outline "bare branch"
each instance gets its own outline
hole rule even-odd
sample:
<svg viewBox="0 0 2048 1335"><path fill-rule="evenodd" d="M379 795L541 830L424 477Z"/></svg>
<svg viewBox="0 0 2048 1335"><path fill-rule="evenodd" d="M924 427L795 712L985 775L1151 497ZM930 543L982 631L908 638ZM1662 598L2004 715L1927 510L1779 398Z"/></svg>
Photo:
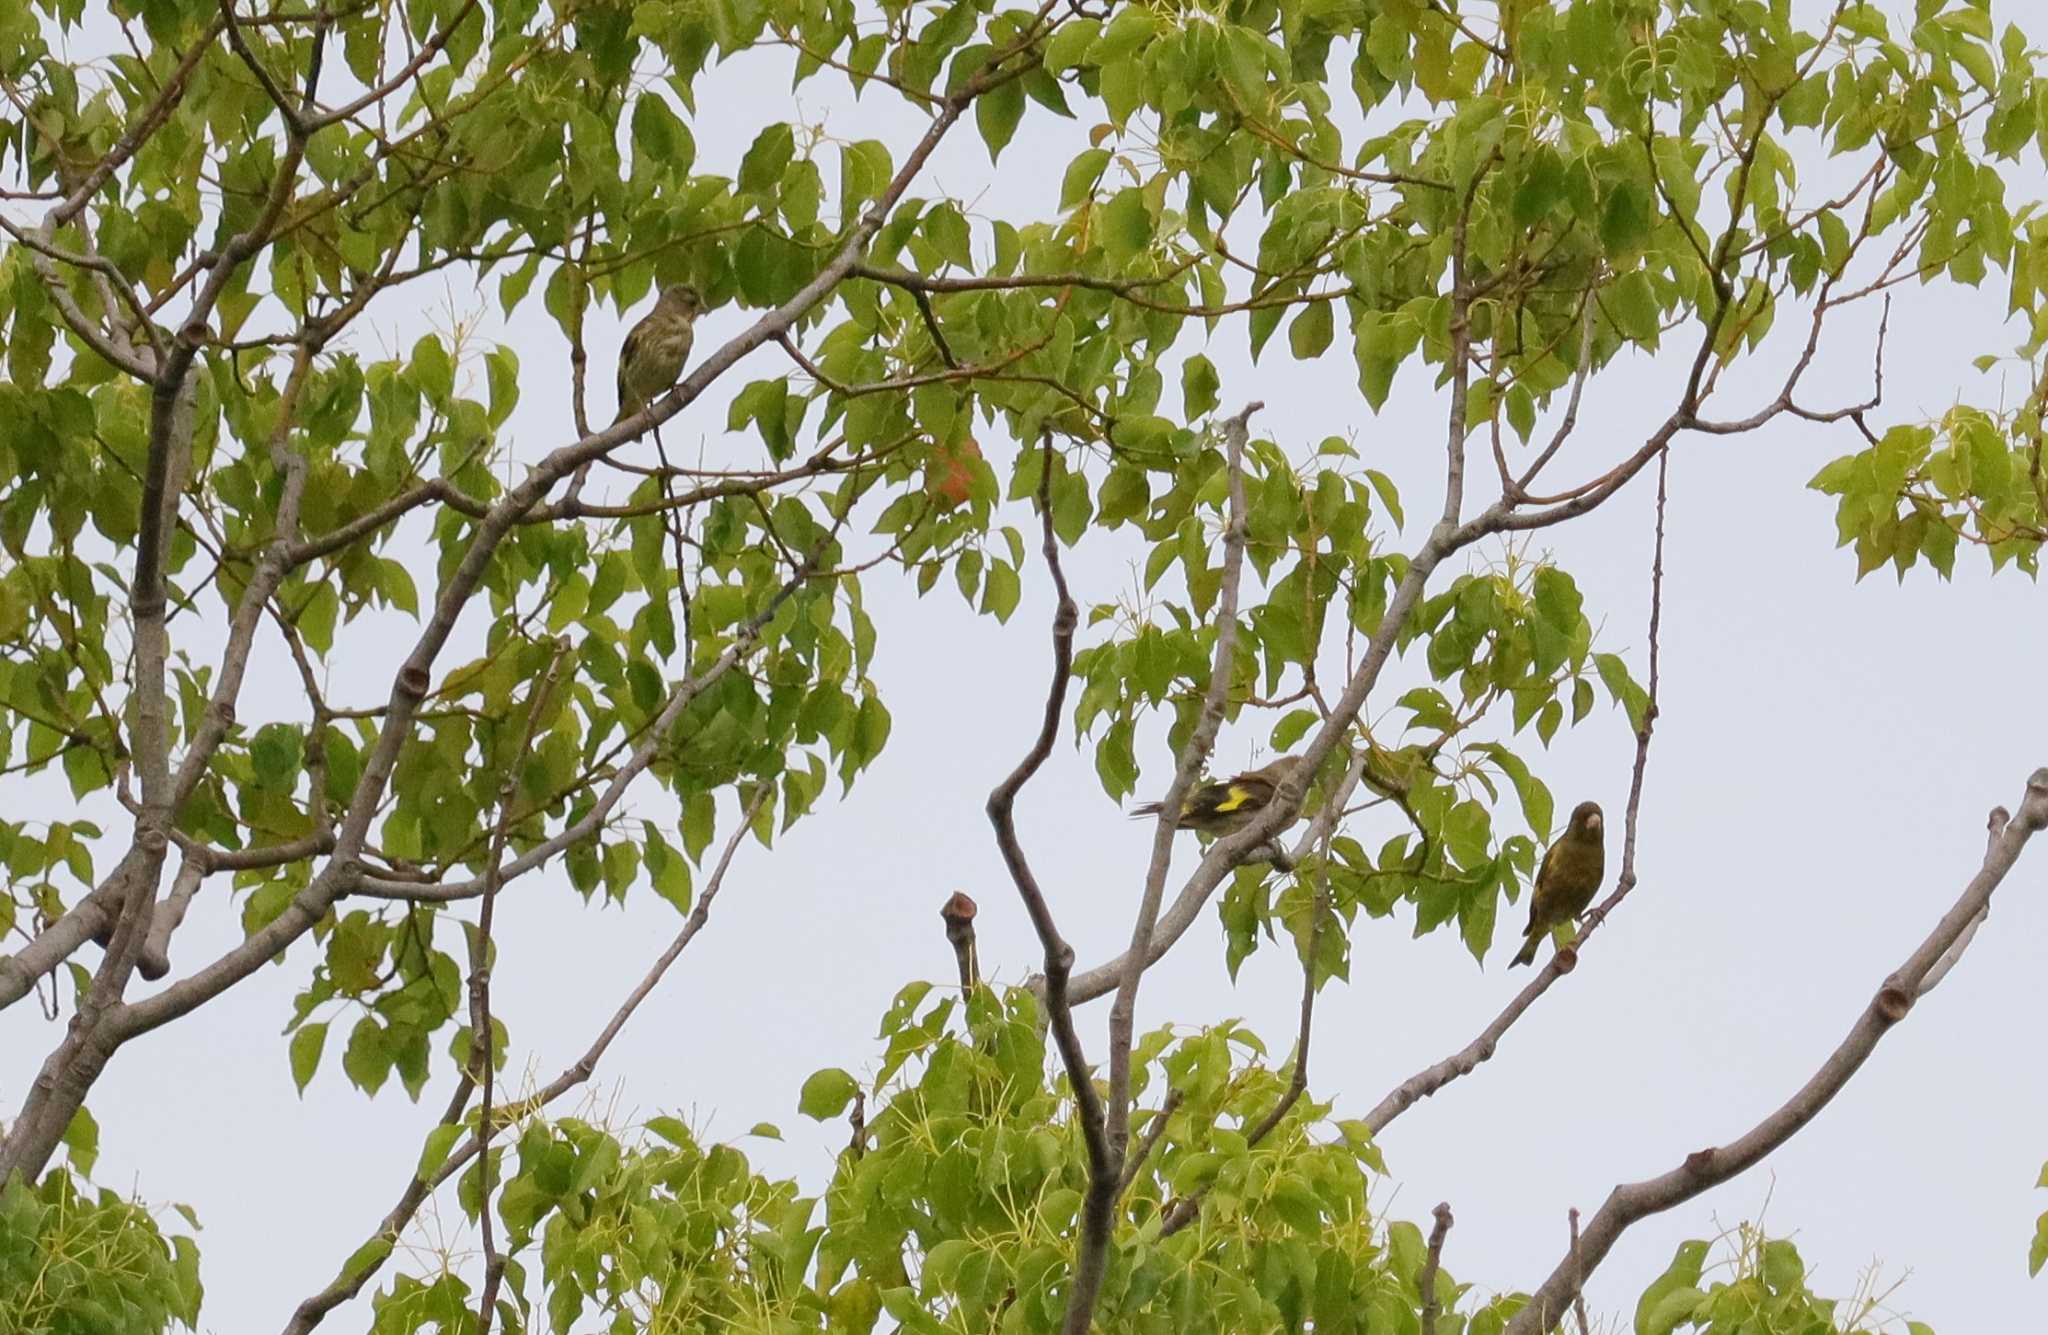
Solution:
<svg viewBox="0 0 2048 1335"><path fill-rule="evenodd" d="M1050 432L1045 436L1038 499L1043 535L1042 549L1057 595L1052 631L1053 675L1038 735L1018 766L992 792L985 807L1004 861L1040 940L1044 956L1046 1012L1074 1097L1089 1157L1090 1182L1116 1182L1121 1158L1106 1135L1103 1105L1075 1028L1066 988L1075 953L1062 936L1016 834L1014 808L1017 795L1047 759L1057 736L1072 667L1072 644L1079 616L1060 565L1050 500L1053 455ZM1082 1249L1064 1323L1068 1335L1086 1335L1102 1276L1112 1199L1091 1191L1085 1207ZM1090 1237L1104 1240L1093 1249L1091 1266Z"/></svg>
<svg viewBox="0 0 2048 1335"><path fill-rule="evenodd" d="M1580 1243L1580 1211L1575 1207L1569 1209L1570 1255L1579 1290L1573 1297L1573 1311L1579 1335L1590 1335L1588 1317L1583 1294L1583 1281L1584 1277Z"/></svg>
<svg viewBox="0 0 2048 1335"><path fill-rule="evenodd" d="M182 922L190 902L200 887L208 869L202 857L185 851L169 895L156 907L138 962L138 970L146 980L155 981L169 972L168 946L170 937Z"/></svg>
<svg viewBox="0 0 2048 1335"><path fill-rule="evenodd" d="M0 1011L27 995L41 978L53 971L89 940L110 938L112 920L128 894L128 879L139 872L143 858L139 847L131 846L125 855L87 895L42 930L20 952L0 957Z"/></svg>
<svg viewBox="0 0 2048 1335"><path fill-rule="evenodd" d="M1567 1256L1507 1325L1504 1335L1539 1335L1566 1311L1572 1298L1626 1230L1641 1219L1676 1206L1754 1166L1808 1124L1838 1095L1891 1028L1908 1014L1929 973L1982 912L2034 833L2048 826L2048 766L2032 773L2017 815L2004 829L1956 903L1906 961L1886 979L1833 1053L1787 1102L1728 1144L1694 1151L1677 1167L1657 1177L1616 1187L1583 1231L1579 1257Z"/></svg>

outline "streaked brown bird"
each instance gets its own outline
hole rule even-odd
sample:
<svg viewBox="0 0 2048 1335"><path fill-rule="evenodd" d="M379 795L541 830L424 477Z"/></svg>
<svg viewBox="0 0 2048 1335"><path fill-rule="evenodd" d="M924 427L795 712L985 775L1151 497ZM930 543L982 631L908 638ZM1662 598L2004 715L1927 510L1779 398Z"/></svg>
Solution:
<svg viewBox="0 0 2048 1335"><path fill-rule="evenodd" d="M1184 796L1178 828L1214 835L1226 835L1243 828L1264 810L1297 758L1284 755L1262 767L1238 774L1227 780L1209 781L1197 784ZM1132 809L1132 818L1157 817L1163 808L1160 802L1146 802Z"/></svg>
<svg viewBox="0 0 2048 1335"><path fill-rule="evenodd" d="M673 284L662 291L653 310L632 327L622 344L617 371L618 412L613 425L641 410L678 383L692 347L694 319L704 310L704 301L693 287Z"/></svg>
<svg viewBox="0 0 2048 1335"><path fill-rule="evenodd" d="M1540 942L1557 925L1581 917L1593 900L1604 874L1603 816L1599 804L1589 801L1580 803L1572 813L1566 829L1550 847L1538 869L1530 902L1530 916L1523 946L1508 967L1533 963Z"/></svg>

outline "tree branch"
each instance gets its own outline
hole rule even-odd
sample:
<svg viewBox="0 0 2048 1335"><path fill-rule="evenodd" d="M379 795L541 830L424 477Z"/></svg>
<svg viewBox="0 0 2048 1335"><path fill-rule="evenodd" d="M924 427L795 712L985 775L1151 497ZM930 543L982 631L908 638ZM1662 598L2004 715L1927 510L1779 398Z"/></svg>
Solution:
<svg viewBox="0 0 2048 1335"><path fill-rule="evenodd" d="M1447 1202L1440 1202L1433 1210L1434 1223L1429 1239L1425 1261L1419 1279L1418 1287L1422 1303L1419 1321L1420 1335L1436 1335L1436 1328L1441 1309L1437 1288L1443 1248L1454 1219Z"/></svg>
<svg viewBox="0 0 2048 1335"><path fill-rule="evenodd" d="M1106 1135L1103 1105L1075 1028L1066 988L1075 953L1062 936L1016 834L1014 808L1017 795L1047 759L1057 736L1072 667L1072 644L1079 616L1061 568L1050 500L1053 455L1050 432L1044 437L1042 469L1037 499L1042 521L1042 551L1057 594L1052 630L1053 674L1038 735L1018 766L992 792L985 806L1001 854L1041 943L1044 956L1046 1013L1073 1093L1088 1153L1091 1191L1086 1203L1080 1256L1064 1322L1066 1335L1086 1335L1101 1282L1110 1223L1110 1195L1092 1190L1096 1182L1116 1183L1121 1159Z"/></svg>
<svg viewBox="0 0 2048 1335"><path fill-rule="evenodd" d="M1959 899L1908 959L1884 980L1840 1044L1806 1083L1784 1104L1728 1144L1694 1151L1677 1167L1657 1177L1616 1187L1582 1233L1578 1258L1568 1254L1506 1327L1503 1335L1540 1335L1565 1313L1573 1297L1624 1232L1637 1221L1676 1206L1754 1166L1815 1118L1847 1084L1892 1026L1907 1016L1932 970L1982 912L2034 833L2048 826L2048 766L2031 774L2017 816L2003 829Z"/></svg>
<svg viewBox="0 0 2048 1335"><path fill-rule="evenodd" d="M1197 780L1215 743L1235 666L1239 596L1248 523L1244 473L1249 417L1264 405L1254 400L1222 425L1228 483L1228 514L1223 535L1224 546L1211 677L1194 727L1177 760L1176 771L1161 801L1146 878L1109 1021L1110 1083L1107 1130L1112 1152L1122 1155L1128 1138L1130 1062L1135 1022L1135 1004L1157 922L1183 799ZM1116 1175L1090 1185L1107 1196L1113 1208L1117 1187Z"/></svg>
<svg viewBox="0 0 2048 1335"><path fill-rule="evenodd" d="M972 898L961 892L954 892L942 906L941 913L947 939L954 952L963 997L967 996L979 982L979 974L974 923L978 907Z"/></svg>
<svg viewBox="0 0 2048 1335"><path fill-rule="evenodd" d="M1637 735L1629 795L1625 811L1623 854L1615 890L1589 913L1574 939L1552 957L1478 1036L1457 1052L1408 1078L1382 1098L1364 1120L1375 1137L1411 1106L1467 1074L1492 1057L1501 1038L1554 983L1576 967L1581 946L1637 885L1636 856L1641 805L1649 747L1659 709L1661 606L1669 453L1660 456L1654 530L1648 644L1647 702L1642 726Z"/></svg>

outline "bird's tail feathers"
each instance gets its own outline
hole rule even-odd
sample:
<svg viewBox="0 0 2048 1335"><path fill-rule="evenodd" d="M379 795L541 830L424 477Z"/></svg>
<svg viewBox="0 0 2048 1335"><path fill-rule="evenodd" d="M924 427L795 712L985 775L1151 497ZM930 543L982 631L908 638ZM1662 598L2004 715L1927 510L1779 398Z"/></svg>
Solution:
<svg viewBox="0 0 2048 1335"><path fill-rule="evenodd" d="M1508 968L1532 964L1541 941L1547 933L1538 931L1531 933L1526 939L1521 950L1510 962Z"/></svg>
<svg viewBox="0 0 2048 1335"><path fill-rule="evenodd" d="M1130 813L1130 818L1137 819L1159 816L1163 809L1163 804L1155 801L1138 804Z"/></svg>

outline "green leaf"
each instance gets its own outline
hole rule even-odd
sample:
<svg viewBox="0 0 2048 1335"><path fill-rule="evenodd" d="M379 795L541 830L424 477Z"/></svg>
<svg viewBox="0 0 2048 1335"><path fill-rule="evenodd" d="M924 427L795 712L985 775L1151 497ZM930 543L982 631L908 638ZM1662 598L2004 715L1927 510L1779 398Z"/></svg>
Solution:
<svg viewBox="0 0 2048 1335"><path fill-rule="evenodd" d="M315 1073L322 1055L329 1027L326 1021L304 1024L293 1033L288 1049L290 1069L298 1091L301 1095Z"/></svg>
<svg viewBox="0 0 2048 1335"><path fill-rule="evenodd" d="M844 1112L858 1091L858 1084L850 1074L838 1068L827 1068L816 1072L805 1081L800 1094L799 1112L806 1116L822 1121L838 1117Z"/></svg>
<svg viewBox="0 0 2048 1335"><path fill-rule="evenodd" d="M1012 80L986 92L976 99L975 106L977 126L989 150L992 163L998 158L1002 149L1011 142L1024 110L1025 94L1021 81Z"/></svg>
<svg viewBox="0 0 2048 1335"><path fill-rule="evenodd" d="M1639 1317L1636 1329L1638 1335L1669 1335L1680 1322L1689 1320L1706 1303L1706 1294L1694 1287L1684 1287L1663 1294L1645 1317Z"/></svg>
<svg viewBox="0 0 2048 1335"><path fill-rule="evenodd" d="M1593 656L1598 671L1612 698L1623 705L1627 713L1632 731L1642 732L1647 713L1648 697L1644 689L1633 680L1622 658L1610 653L1600 653Z"/></svg>
<svg viewBox="0 0 2048 1335"><path fill-rule="evenodd" d="M1320 356L1331 344L1333 333L1332 301L1319 301L1308 304L1296 317L1289 329L1290 348L1297 360L1309 360Z"/></svg>
<svg viewBox="0 0 2048 1335"><path fill-rule="evenodd" d="M1113 263L1123 263L1145 248L1152 238L1153 220L1140 188L1130 187L1119 192L1103 211L1101 234L1105 252Z"/></svg>
<svg viewBox="0 0 2048 1335"><path fill-rule="evenodd" d="M381 1264L394 1248L394 1240L389 1237L380 1235L367 1242L348 1257L340 1270L344 1280L353 1281L368 1274Z"/></svg>
<svg viewBox="0 0 2048 1335"><path fill-rule="evenodd" d="M81 1105L72 1116L60 1140L66 1148L71 1167L81 1176L90 1176L99 1152L100 1129L96 1120L87 1108Z"/></svg>
<svg viewBox="0 0 2048 1335"><path fill-rule="evenodd" d="M1220 379L1211 361L1205 355L1195 354L1188 358L1182 369L1183 413L1190 422L1214 410L1219 401Z"/></svg>
<svg viewBox="0 0 2048 1335"><path fill-rule="evenodd" d="M1475 748L1488 754L1508 777L1514 786L1527 823L1538 839L1547 839L1550 835L1554 814L1553 798L1546 785L1532 774L1527 765L1510 750L1494 743Z"/></svg>
<svg viewBox="0 0 2048 1335"><path fill-rule="evenodd" d="M1063 177L1060 206L1062 210L1070 209L1087 199L1109 164L1112 155L1105 149L1089 149L1076 156L1069 165Z"/></svg>
<svg viewBox="0 0 2048 1335"><path fill-rule="evenodd" d="M445 1161L467 1129L460 1121L438 1124L427 1136L416 1167L415 1176L419 1181L429 1181Z"/></svg>

